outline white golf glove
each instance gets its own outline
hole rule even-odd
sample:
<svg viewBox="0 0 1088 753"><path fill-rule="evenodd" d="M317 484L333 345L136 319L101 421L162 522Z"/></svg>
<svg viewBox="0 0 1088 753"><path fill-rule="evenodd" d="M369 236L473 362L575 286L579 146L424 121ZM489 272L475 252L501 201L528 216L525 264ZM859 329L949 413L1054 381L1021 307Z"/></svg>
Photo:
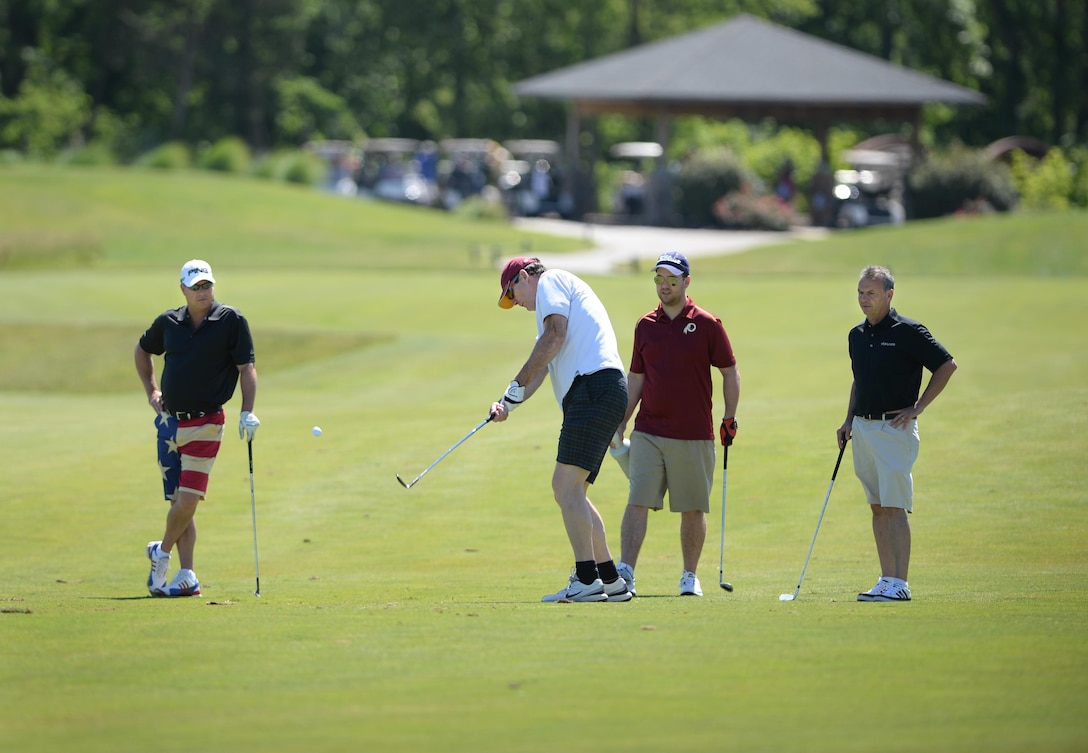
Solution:
<svg viewBox="0 0 1088 753"><path fill-rule="evenodd" d="M510 383L501 401L505 406L507 413L510 413L525 400L525 387L521 385L515 380Z"/></svg>
<svg viewBox="0 0 1088 753"><path fill-rule="evenodd" d="M239 437L246 439L250 442L254 440L256 432L260 424L258 417L253 413L249 411L242 411L240 416L239 427Z"/></svg>

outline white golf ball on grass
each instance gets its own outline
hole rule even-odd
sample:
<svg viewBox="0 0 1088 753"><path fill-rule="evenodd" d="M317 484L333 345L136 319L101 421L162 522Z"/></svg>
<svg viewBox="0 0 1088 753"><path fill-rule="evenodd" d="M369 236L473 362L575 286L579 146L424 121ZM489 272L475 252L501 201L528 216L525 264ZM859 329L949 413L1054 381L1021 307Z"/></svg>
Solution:
<svg viewBox="0 0 1088 753"><path fill-rule="evenodd" d="M317 426L314 426L312 430L312 434L316 437L317 437L321 436L323 432L321 428Z"/></svg>

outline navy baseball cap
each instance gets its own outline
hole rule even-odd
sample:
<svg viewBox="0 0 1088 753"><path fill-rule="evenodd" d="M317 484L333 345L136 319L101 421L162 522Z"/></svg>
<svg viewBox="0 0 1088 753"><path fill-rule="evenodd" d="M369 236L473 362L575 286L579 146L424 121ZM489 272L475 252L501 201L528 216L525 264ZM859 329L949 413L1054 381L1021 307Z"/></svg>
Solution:
<svg viewBox="0 0 1088 753"><path fill-rule="evenodd" d="M654 268L664 267L673 274L686 277L690 274L690 266L686 257L682 254L678 252L666 252L661 254L656 263Z"/></svg>

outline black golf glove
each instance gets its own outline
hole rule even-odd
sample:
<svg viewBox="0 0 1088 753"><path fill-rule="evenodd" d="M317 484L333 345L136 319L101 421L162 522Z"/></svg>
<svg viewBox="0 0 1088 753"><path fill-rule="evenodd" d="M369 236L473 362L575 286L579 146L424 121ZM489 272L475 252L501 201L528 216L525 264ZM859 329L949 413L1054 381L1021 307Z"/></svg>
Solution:
<svg viewBox="0 0 1088 753"><path fill-rule="evenodd" d="M720 436L722 445L725 447L731 446L738 430L738 425L736 419L723 418L720 428Z"/></svg>

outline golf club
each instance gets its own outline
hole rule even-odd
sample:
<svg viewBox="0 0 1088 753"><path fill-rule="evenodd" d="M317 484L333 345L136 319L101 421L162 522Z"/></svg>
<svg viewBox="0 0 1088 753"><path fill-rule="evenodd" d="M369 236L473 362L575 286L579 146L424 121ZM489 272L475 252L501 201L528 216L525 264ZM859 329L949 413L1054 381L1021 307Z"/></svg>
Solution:
<svg viewBox="0 0 1088 753"><path fill-rule="evenodd" d="M253 462L252 439L247 440L248 451L250 483L251 491L251 503L253 526L256 585L255 596L260 598L259 567L259 561L257 541L257 531L255 505L254 478Z"/></svg>
<svg viewBox="0 0 1088 753"><path fill-rule="evenodd" d="M719 572L719 584L721 588L728 592L734 591L732 584L724 581L724 572L723 568L724 558L724 540L726 508L726 491L727 473L728 455L729 445L723 447L722 499L721 512L721 536L720 549Z"/></svg>
<svg viewBox="0 0 1088 753"><path fill-rule="evenodd" d="M796 599L799 593L802 582L809 563L817 535L824 516L839 467L845 450L846 443L845 441L839 451L829 485L813 537L797 586L793 594L784 593L779 596L779 601L792 601Z"/></svg>
<svg viewBox="0 0 1088 753"><path fill-rule="evenodd" d="M489 414L489 416L440 456L430 465L419 474L415 479L410 482L405 482L397 473L396 478L405 489L409 489L418 482L425 475L447 456L485 425L492 420L495 414Z"/></svg>

